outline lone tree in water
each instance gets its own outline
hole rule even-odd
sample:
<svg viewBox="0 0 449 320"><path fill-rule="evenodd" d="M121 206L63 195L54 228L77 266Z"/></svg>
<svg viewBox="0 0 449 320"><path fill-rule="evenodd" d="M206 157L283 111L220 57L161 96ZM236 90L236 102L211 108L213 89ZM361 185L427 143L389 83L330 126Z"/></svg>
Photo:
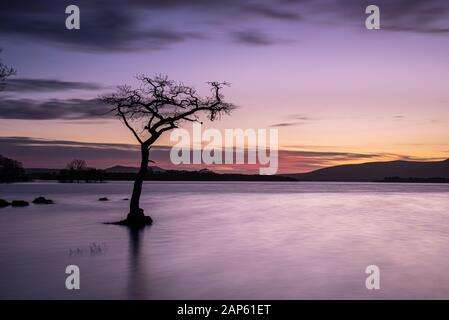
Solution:
<svg viewBox="0 0 449 320"><path fill-rule="evenodd" d="M208 82L212 94L207 97L200 96L193 87L186 86L182 83L170 80L165 76L158 75L154 77L138 76L141 85L138 89L134 89L129 86L122 86L113 94L102 96L102 102L113 106L112 111L118 116L140 144L141 154L141 161L140 168L135 179L130 205L130 211L126 219L118 223L120 224L139 227L153 223L151 217L145 215L139 204L143 181L146 175L149 161L149 152L152 146L163 133L179 127L184 122L197 122L201 114L205 115L212 121L219 119L221 115L230 113L234 108L233 104L225 102L221 92L223 87L229 85L224 82Z"/></svg>

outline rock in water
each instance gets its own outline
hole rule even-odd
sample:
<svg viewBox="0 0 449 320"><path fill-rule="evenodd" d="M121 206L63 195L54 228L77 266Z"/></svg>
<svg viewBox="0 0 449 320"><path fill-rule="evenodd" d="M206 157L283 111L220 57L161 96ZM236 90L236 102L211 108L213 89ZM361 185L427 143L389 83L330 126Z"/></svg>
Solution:
<svg viewBox="0 0 449 320"><path fill-rule="evenodd" d="M32 201L35 204L53 204L53 201L49 199L47 199L44 197L41 196L36 198Z"/></svg>
<svg viewBox="0 0 449 320"><path fill-rule="evenodd" d="M3 199L0 199L0 208L3 208L8 206L11 205L9 202Z"/></svg>
<svg viewBox="0 0 449 320"><path fill-rule="evenodd" d="M12 207L22 207L29 206L29 203L27 201L19 200L13 200L11 204Z"/></svg>
<svg viewBox="0 0 449 320"><path fill-rule="evenodd" d="M103 198L99 198L98 201L108 201L110 200L106 197L101 197Z"/></svg>
<svg viewBox="0 0 449 320"><path fill-rule="evenodd" d="M144 210L140 208L138 213L131 214L131 213L128 214L126 219L117 222L107 223L105 224L113 224L118 225L127 226L133 229L139 229L143 228L147 226L151 226L153 222L152 218L149 216L144 215Z"/></svg>

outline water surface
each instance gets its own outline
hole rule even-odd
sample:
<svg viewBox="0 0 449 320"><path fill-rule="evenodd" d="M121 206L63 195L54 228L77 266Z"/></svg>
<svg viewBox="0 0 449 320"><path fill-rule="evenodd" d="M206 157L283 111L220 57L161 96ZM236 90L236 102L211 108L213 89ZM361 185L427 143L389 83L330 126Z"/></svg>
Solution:
<svg viewBox="0 0 449 320"><path fill-rule="evenodd" d="M102 223L123 218L126 213L132 184L128 182L96 184L62 184L47 182L0 185L0 198L30 200L41 195L54 200L54 205L31 205L25 208L0 208L0 298L127 299L301 299L314 298L335 299L358 298L362 299L395 298L449 298L449 184L426 184L251 182L149 182L145 184L142 206L155 220L154 226L138 233L131 232L126 228ZM79 265L81 272L81 290L70 291L65 288L65 267L71 264ZM365 288L365 267L374 264L380 267L381 273L381 290L370 291ZM99 202L97 198L107 196L111 201ZM92 251L93 243L102 249Z"/></svg>

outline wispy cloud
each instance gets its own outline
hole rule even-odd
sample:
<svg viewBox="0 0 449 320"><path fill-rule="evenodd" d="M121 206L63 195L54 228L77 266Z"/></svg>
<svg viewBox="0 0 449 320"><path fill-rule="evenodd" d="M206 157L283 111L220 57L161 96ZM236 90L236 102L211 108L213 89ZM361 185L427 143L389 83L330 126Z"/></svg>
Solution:
<svg viewBox="0 0 449 320"><path fill-rule="evenodd" d="M290 127L303 125L311 122L320 120L320 118L307 116L305 115L291 115L287 117L288 120L292 119L296 121L286 121L272 124L270 127Z"/></svg>
<svg viewBox="0 0 449 320"><path fill-rule="evenodd" d="M328 0L319 0L313 4L316 10L329 15L329 10L337 14L336 18L340 20L353 21L357 18L363 17L365 8L371 4L377 5L381 11L381 29L385 31L443 34L448 33L449 25L448 19L449 13L449 2L445 0L378 0L374 2L367 0L348 0L344 1Z"/></svg>
<svg viewBox="0 0 449 320"><path fill-rule="evenodd" d="M316 121L321 119L317 117L306 116L308 115L303 115L299 114L301 115L294 115L290 117L297 120L305 121L303 122L308 121Z"/></svg>

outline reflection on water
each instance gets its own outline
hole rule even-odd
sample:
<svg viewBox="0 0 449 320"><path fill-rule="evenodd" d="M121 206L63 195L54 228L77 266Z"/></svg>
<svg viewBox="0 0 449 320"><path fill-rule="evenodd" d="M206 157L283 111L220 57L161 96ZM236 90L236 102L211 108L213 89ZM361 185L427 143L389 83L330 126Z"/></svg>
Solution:
<svg viewBox="0 0 449 320"><path fill-rule="evenodd" d="M129 236L129 280L128 295L130 299L144 299L148 296L148 292L147 287L151 285L148 280L149 280L146 274L147 270L146 269L145 260L141 258L141 250L144 233L148 232L149 228L141 229L131 228L123 227L128 230Z"/></svg>
<svg viewBox="0 0 449 320"><path fill-rule="evenodd" d="M80 184L34 183L26 184L0 185L0 198L30 200L41 195L54 200L54 205L34 205L24 208L0 208L0 298L125 299L227 299L376 298L449 298L449 257L446 253L449 246L449 185L439 184L325 183L192 183L155 182L145 184L142 206L155 220L154 226L139 231L102 223L122 219L127 212L128 202L123 200L131 191L132 183ZM81 291L65 290L65 267L70 264L79 265L81 272ZM365 290L365 267L372 264L379 265L381 272L381 291ZM102 250L92 254L88 248L93 243L104 245ZM100 196L106 196L112 201L98 202Z"/></svg>

